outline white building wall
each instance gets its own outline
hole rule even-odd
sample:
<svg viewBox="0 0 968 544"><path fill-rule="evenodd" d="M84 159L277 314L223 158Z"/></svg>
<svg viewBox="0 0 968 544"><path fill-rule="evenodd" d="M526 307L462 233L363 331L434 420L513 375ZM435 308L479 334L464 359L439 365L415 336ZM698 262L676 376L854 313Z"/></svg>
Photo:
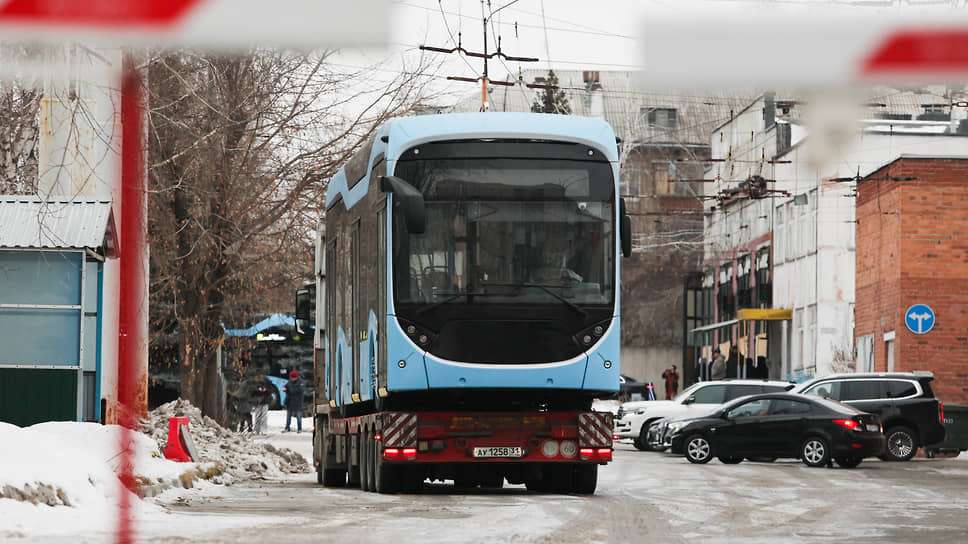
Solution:
<svg viewBox="0 0 968 544"><path fill-rule="evenodd" d="M853 332L855 293L854 259L855 243L855 212L854 183L828 181L833 178L865 176L902 154L963 154L968 145L968 138L932 133L935 124L910 122L888 127L884 121L864 123L866 130L834 160L819 168L808 167L810 139L806 140L781 158L791 163L776 165L776 189L790 191L792 197L775 198L774 275L774 307L794 309L791 326L789 368L793 378L849 371L854 368ZM808 205L794 206L795 196L806 194ZM900 130L914 131L925 128L926 133L902 134Z"/></svg>
<svg viewBox="0 0 968 544"><path fill-rule="evenodd" d="M121 220L121 174L120 68L123 59L121 49L95 48L91 49L64 47L64 59L71 67L68 77L53 77L44 82L46 97L41 106L41 115L48 131L42 131L39 147L39 196L96 198L112 201L117 237L123 227ZM108 407L116 405L119 325L120 263L118 259L107 259L104 264L102 289L101 380L101 397L108 399ZM147 338L147 307L145 305L142 338ZM144 345L142 366L147 370L147 345ZM148 288L148 278L145 277L145 292Z"/></svg>

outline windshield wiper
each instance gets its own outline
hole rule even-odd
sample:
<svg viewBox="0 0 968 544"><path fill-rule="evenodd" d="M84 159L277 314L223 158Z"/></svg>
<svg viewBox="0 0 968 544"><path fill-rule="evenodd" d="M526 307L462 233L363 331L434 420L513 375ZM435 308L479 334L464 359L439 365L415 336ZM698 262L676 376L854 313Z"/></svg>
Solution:
<svg viewBox="0 0 968 544"><path fill-rule="evenodd" d="M542 290L555 298L579 314L583 317L587 317L587 312L580 307L554 291L550 287L559 287L556 285L547 285L535 283L501 283L489 282L482 285L485 287L489 286L508 287L514 288L519 290L525 288L537 288Z"/></svg>

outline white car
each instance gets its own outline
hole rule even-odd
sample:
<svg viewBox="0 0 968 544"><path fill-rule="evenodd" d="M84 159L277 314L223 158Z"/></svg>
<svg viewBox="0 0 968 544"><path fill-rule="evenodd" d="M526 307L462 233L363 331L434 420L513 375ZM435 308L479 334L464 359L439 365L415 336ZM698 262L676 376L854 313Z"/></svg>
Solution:
<svg viewBox="0 0 968 544"><path fill-rule="evenodd" d="M783 381L750 380L731 379L699 382L688 387L671 400L626 402L620 406L614 424L614 434L620 438L632 438L635 448L646 451L652 451L647 438L649 426L654 422L664 418L674 419L679 418L698 417L714 411L727 402L739 397L762 393L789 391L795 384Z"/></svg>

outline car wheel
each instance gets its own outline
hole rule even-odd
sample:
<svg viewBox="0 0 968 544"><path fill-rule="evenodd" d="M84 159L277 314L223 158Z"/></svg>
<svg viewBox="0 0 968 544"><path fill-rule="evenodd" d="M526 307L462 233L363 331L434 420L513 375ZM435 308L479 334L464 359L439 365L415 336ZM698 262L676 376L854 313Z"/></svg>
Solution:
<svg viewBox="0 0 968 544"><path fill-rule="evenodd" d="M633 444L639 451L654 451L648 440L648 429L652 422L650 421L645 421L642 426L638 437L634 439Z"/></svg>
<svg viewBox="0 0 968 544"><path fill-rule="evenodd" d="M834 460L840 467L845 468L855 468L861 463L862 459L861 457L853 456L847 456L843 457L836 457Z"/></svg>
<svg viewBox="0 0 968 544"><path fill-rule="evenodd" d="M813 436L806 439L801 447L801 458L806 465L813 467L821 467L828 463L830 456L830 450L827 441L818 436Z"/></svg>
<svg viewBox="0 0 968 544"><path fill-rule="evenodd" d="M685 445L685 455L688 461L698 464L704 464L709 462L712 457L712 446L707 438L700 434L696 434L687 438Z"/></svg>
<svg viewBox="0 0 968 544"><path fill-rule="evenodd" d="M726 464L738 464L743 461L743 457L727 456L719 456L718 458L721 463Z"/></svg>
<svg viewBox="0 0 968 544"><path fill-rule="evenodd" d="M913 457L917 450L917 444L914 433L910 428L902 426L898 426L890 429L886 432L886 448L884 456L890 461L908 461Z"/></svg>

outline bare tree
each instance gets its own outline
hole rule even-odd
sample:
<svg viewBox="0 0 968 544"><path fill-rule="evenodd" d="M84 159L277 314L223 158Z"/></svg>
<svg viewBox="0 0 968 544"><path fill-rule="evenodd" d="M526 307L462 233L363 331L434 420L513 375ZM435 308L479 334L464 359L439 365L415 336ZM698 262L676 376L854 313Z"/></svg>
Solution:
<svg viewBox="0 0 968 544"><path fill-rule="evenodd" d="M0 83L0 194L36 194L38 177L38 139L39 135L38 118L40 103L43 94L35 82L18 79L2 79ZM22 46L12 45L5 45L0 48L0 56L15 62L26 58L32 53Z"/></svg>
<svg viewBox="0 0 968 544"><path fill-rule="evenodd" d="M152 329L158 333L177 333L181 394L212 417L221 418L216 394L219 369L215 355L224 338L223 323L233 316L291 309L291 295L298 278L306 278L310 272L312 232L323 203L327 181L384 120L406 113L423 96L423 65L378 84L366 69L355 72L337 71L330 61L333 52L301 53L259 50L243 56L216 56L187 51L160 54L149 62L149 154Z"/></svg>

